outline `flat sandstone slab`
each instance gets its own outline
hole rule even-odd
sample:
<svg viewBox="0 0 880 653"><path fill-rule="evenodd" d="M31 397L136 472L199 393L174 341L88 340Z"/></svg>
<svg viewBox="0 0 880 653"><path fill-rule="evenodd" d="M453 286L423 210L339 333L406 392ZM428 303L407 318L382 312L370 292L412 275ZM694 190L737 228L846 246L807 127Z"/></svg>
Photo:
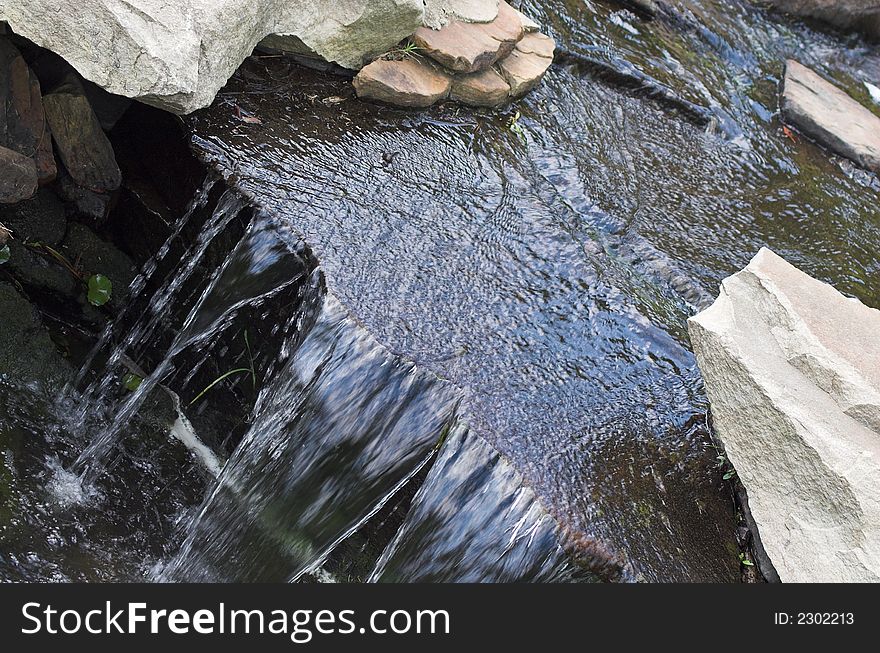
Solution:
<svg viewBox="0 0 880 653"><path fill-rule="evenodd" d="M438 30L423 27L415 31L412 40L422 53L454 72L470 73L485 70L510 53L524 33L524 25L519 13L502 0L499 4L497 17L491 23L468 23L456 21Z"/></svg>
<svg viewBox="0 0 880 653"><path fill-rule="evenodd" d="M782 111L785 119L795 125L806 134L835 153L849 159L874 172L880 172L880 118L853 99L843 91L827 81L810 69L793 60L787 60L782 100Z"/></svg>
<svg viewBox="0 0 880 653"><path fill-rule="evenodd" d="M454 79L450 95L450 99L469 106L494 107L501 105L509 99L510 87L506 81L495 69L491 68L485 71L462 75L457 75Z"/></svg>
<svg viewBox="0 0 880 653"><path fill-rule="evenodd" d="M501 73L510 86L510 96L519 97L531 91L541 80L553 61L553 56L555 49L555 43L553 39L543 34L535 32L526 35L516 46L509 56L499 62L499 68Z"/></svg>
<svg viewBox="0 0 880 653"><path fill-rule="evenodd" d="M880 312L842 295L830 286L808 276L767 249L762 249L745 269L723 281L720 295L713 305L688 321L689 332L710 401L716 432L747 491L749 504L764 548L783 582L877 582L880 576Z"/></svg>
<svg viewBox="0 0 880 653"><path fill-rule="evenodd" d="M452 78L433 65L414 59L392 60L379 59L364 67L353 80L354 87L359 98L376 100L399 106L425 108L447 97L452 84Z"/></svg>

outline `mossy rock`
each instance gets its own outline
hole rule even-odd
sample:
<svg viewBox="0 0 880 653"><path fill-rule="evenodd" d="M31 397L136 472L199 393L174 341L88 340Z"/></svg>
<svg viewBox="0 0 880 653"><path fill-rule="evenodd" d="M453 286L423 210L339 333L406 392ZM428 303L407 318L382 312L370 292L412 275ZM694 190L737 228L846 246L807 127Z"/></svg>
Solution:
<svg viewBox="0 0 880 653"><path fill-rule="evenodd" d="M0 222L12 231L14 240L20 242L37 242L53 246L57 245L64 237L67 227L65 215L65 209L62 203L51 190L44 188L39 190L33 198L13 205L0 205Z"/></svg>
<svg viewBox="0 0 880 653"><path fill-rule="evenodd" d="M135 265L129 257L112 244L102 239L87 226L75 222L70 224L61 247L62 254L70 260L77 263L87 276L100 274L110 279L113 291L108 306L115 311L123 306L127 295L127 291L137 272ZM82 301L86 301L83 293Z"/></svg>
<svg viewBox="0 0 880 653"><path fill-rule="evenodd" d="M3 341L0 347L0 376L15 385L39 383L48 391L59 390L70 374L70 366L58 351L48 332L43 325L39 315L32 305L11 285L0 282L0 320L3 326Z"/></svg>

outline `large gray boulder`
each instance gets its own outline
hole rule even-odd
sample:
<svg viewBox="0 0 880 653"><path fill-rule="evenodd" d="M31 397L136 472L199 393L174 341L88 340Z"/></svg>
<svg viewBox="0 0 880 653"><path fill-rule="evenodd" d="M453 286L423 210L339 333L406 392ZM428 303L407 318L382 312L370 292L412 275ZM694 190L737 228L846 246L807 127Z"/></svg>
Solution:
<svg viewBox="0 0 880 653"><path fill-rule="evenodd" d="M788 60L786 66L781 106L783 117L806 134L839 155L850 159L870 170L880 173L880 118L852 98L846 93L821 77L812 70L793 60Z"/></svg>
<svg viewBox="0 0 880 653"><path fill-rule="evenodd" d="M279 0L181 0L172 3L165 0L0 0L0 21L6 21L15 32L64 57L84 77L115 94L133 98L181 114L207 106L239 65L267 35L280 35L272 40L272 48L304 50L348 68L357 68L426 24L436 28L452 19L475 21L492 20L497 12L497 0Z"/></svg>
<svg viewBox="0 0 880 653"><path fill-rule="evenodd" d="M712 306L689 320L689 332L710 400L716 432L747 491L749 505L764 546L782 581L880 581L880 336L880 313L803 273L767 249L762 249L745 269L723 281L719 297Z"/></svg>
<svg viewBox="0 0 880 653"><path fill-rule="evenodd" d="M758 0L762 3L768 4L784 12L803 17L817 19L844 30L856 30L861 31L874 38L880 38L880 4L875 0Z"/></svg>

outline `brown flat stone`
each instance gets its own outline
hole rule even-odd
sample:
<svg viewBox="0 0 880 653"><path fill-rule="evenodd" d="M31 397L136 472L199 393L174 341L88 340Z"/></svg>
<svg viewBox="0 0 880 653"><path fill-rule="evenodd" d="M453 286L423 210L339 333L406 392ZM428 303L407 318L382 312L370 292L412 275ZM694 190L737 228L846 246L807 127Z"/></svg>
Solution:
<svg viewBox="0 0 880 653"><path fill-rule="evenodd" d="M0 146L0 204L9 204L16 203L29 198L35 194L38 187L36 168L32 159L10 149Z"/></svg>
<svg viewBox="0 0 880 653"><path fill-rule="evenodd" d="M85 189L100 192L112 192L120 187L121 175L112 147L86 97L76 85L68 84L43 98L43 104L61 160L74 181Z"/></svg>
<svg viewBox="0 0 880 653"><path fill-rule="evenodd" d="M550 37L541 33L536 32L527 34L523 39L517 43L516 50L526 54L535 54L539 56L552 59L555 51L555 41Z"/></svg>
<svg viewBox="0 0 880 653"><path fill-rule="evenodd" d="M509 100L510 87L503 77L495 70L491 68L485 71L455 76L449 98L463 104L471 106L490 107L498 106Z"/></svg>
<svg viewBox="0 0 880 653"><path fill-rule="evenodd" d="M452 82L451 77L433 65L415 59L389 60L379 59L364 67L353 80L354 87L359 98L382 101L396 106L413 107L427 107L448 96Z"/></svg>
<svg viewBox="0 0 880 653"><path fill-rule="evenodd" d="M524 27L519 13L502 0L499 4L499 12L495 20L489 23L467 23L455 21L438 30L420 28L414 33L412 40L422 53L449 69L458 72L469 73L485 70L512 51L524 32Z"/></svg>
<svg viewBox="0 0 880 653"><path fill-rule="evenodd" d="M555 44L551 38L539 33L531 33L524 37L509 56L499 62L498 68L510 87L510 95L514 97L522 96L532 90L540 81L552 63Z"/></svg>

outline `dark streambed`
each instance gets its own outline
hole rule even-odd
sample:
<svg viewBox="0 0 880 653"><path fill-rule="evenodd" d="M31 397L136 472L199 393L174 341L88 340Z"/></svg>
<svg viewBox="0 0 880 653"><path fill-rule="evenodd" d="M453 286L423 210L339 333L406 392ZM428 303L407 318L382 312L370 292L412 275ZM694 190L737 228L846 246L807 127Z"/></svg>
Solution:
<svg viewBox="0 0 880 653"><path fill-rule="evenodd" d="M197 430L229 463L218 485L199 470L179 444L155 444L173 460L154 459L142 431L124 424L101 456L128 467L103 472L104 496L85 507L47 508L45 444L16 459L19 524L6 539L3 577L135 577L282 580L342 569L347 577L383 580L569 580L574 579L739 580L739 514L707 427L707 403L686 335L685 319L713 299L720 279L743 266L762 244L869 305L880 306L880 228L876 178L783 133L774 112L783 58L793 56L833 77L869 104L863 81L877 78L878 63L864 42L769 17L745 2L666 3L662 18L648 24L610 4L524 2L566 51L537 92L507 110L488 114L446 106L418 114L359 103L346 79L310 72L283 58L251 58L210 108L187 119L193 148L261 210L229 226L155 331L128 354L149 371L169 361L160 381L189 400L223 371L248 364L242 334L251 334L259 376L238 375L190 411ZM44 438L67 464L106 426L65 425L53 409L8 411L3 431ZM130 501L140 473L169 502ZM220 184L188 235L196 242L219 205ZM144 294L145 305L164 295L157 279ZM128 522L135 535L114 535L108 524ZM166 442L163 428L146 428L155 443ZM6 402L33 405L15 390ZM122 322L115 339L138 327ZM152 276L179 274L172 264Z"/></svg>

